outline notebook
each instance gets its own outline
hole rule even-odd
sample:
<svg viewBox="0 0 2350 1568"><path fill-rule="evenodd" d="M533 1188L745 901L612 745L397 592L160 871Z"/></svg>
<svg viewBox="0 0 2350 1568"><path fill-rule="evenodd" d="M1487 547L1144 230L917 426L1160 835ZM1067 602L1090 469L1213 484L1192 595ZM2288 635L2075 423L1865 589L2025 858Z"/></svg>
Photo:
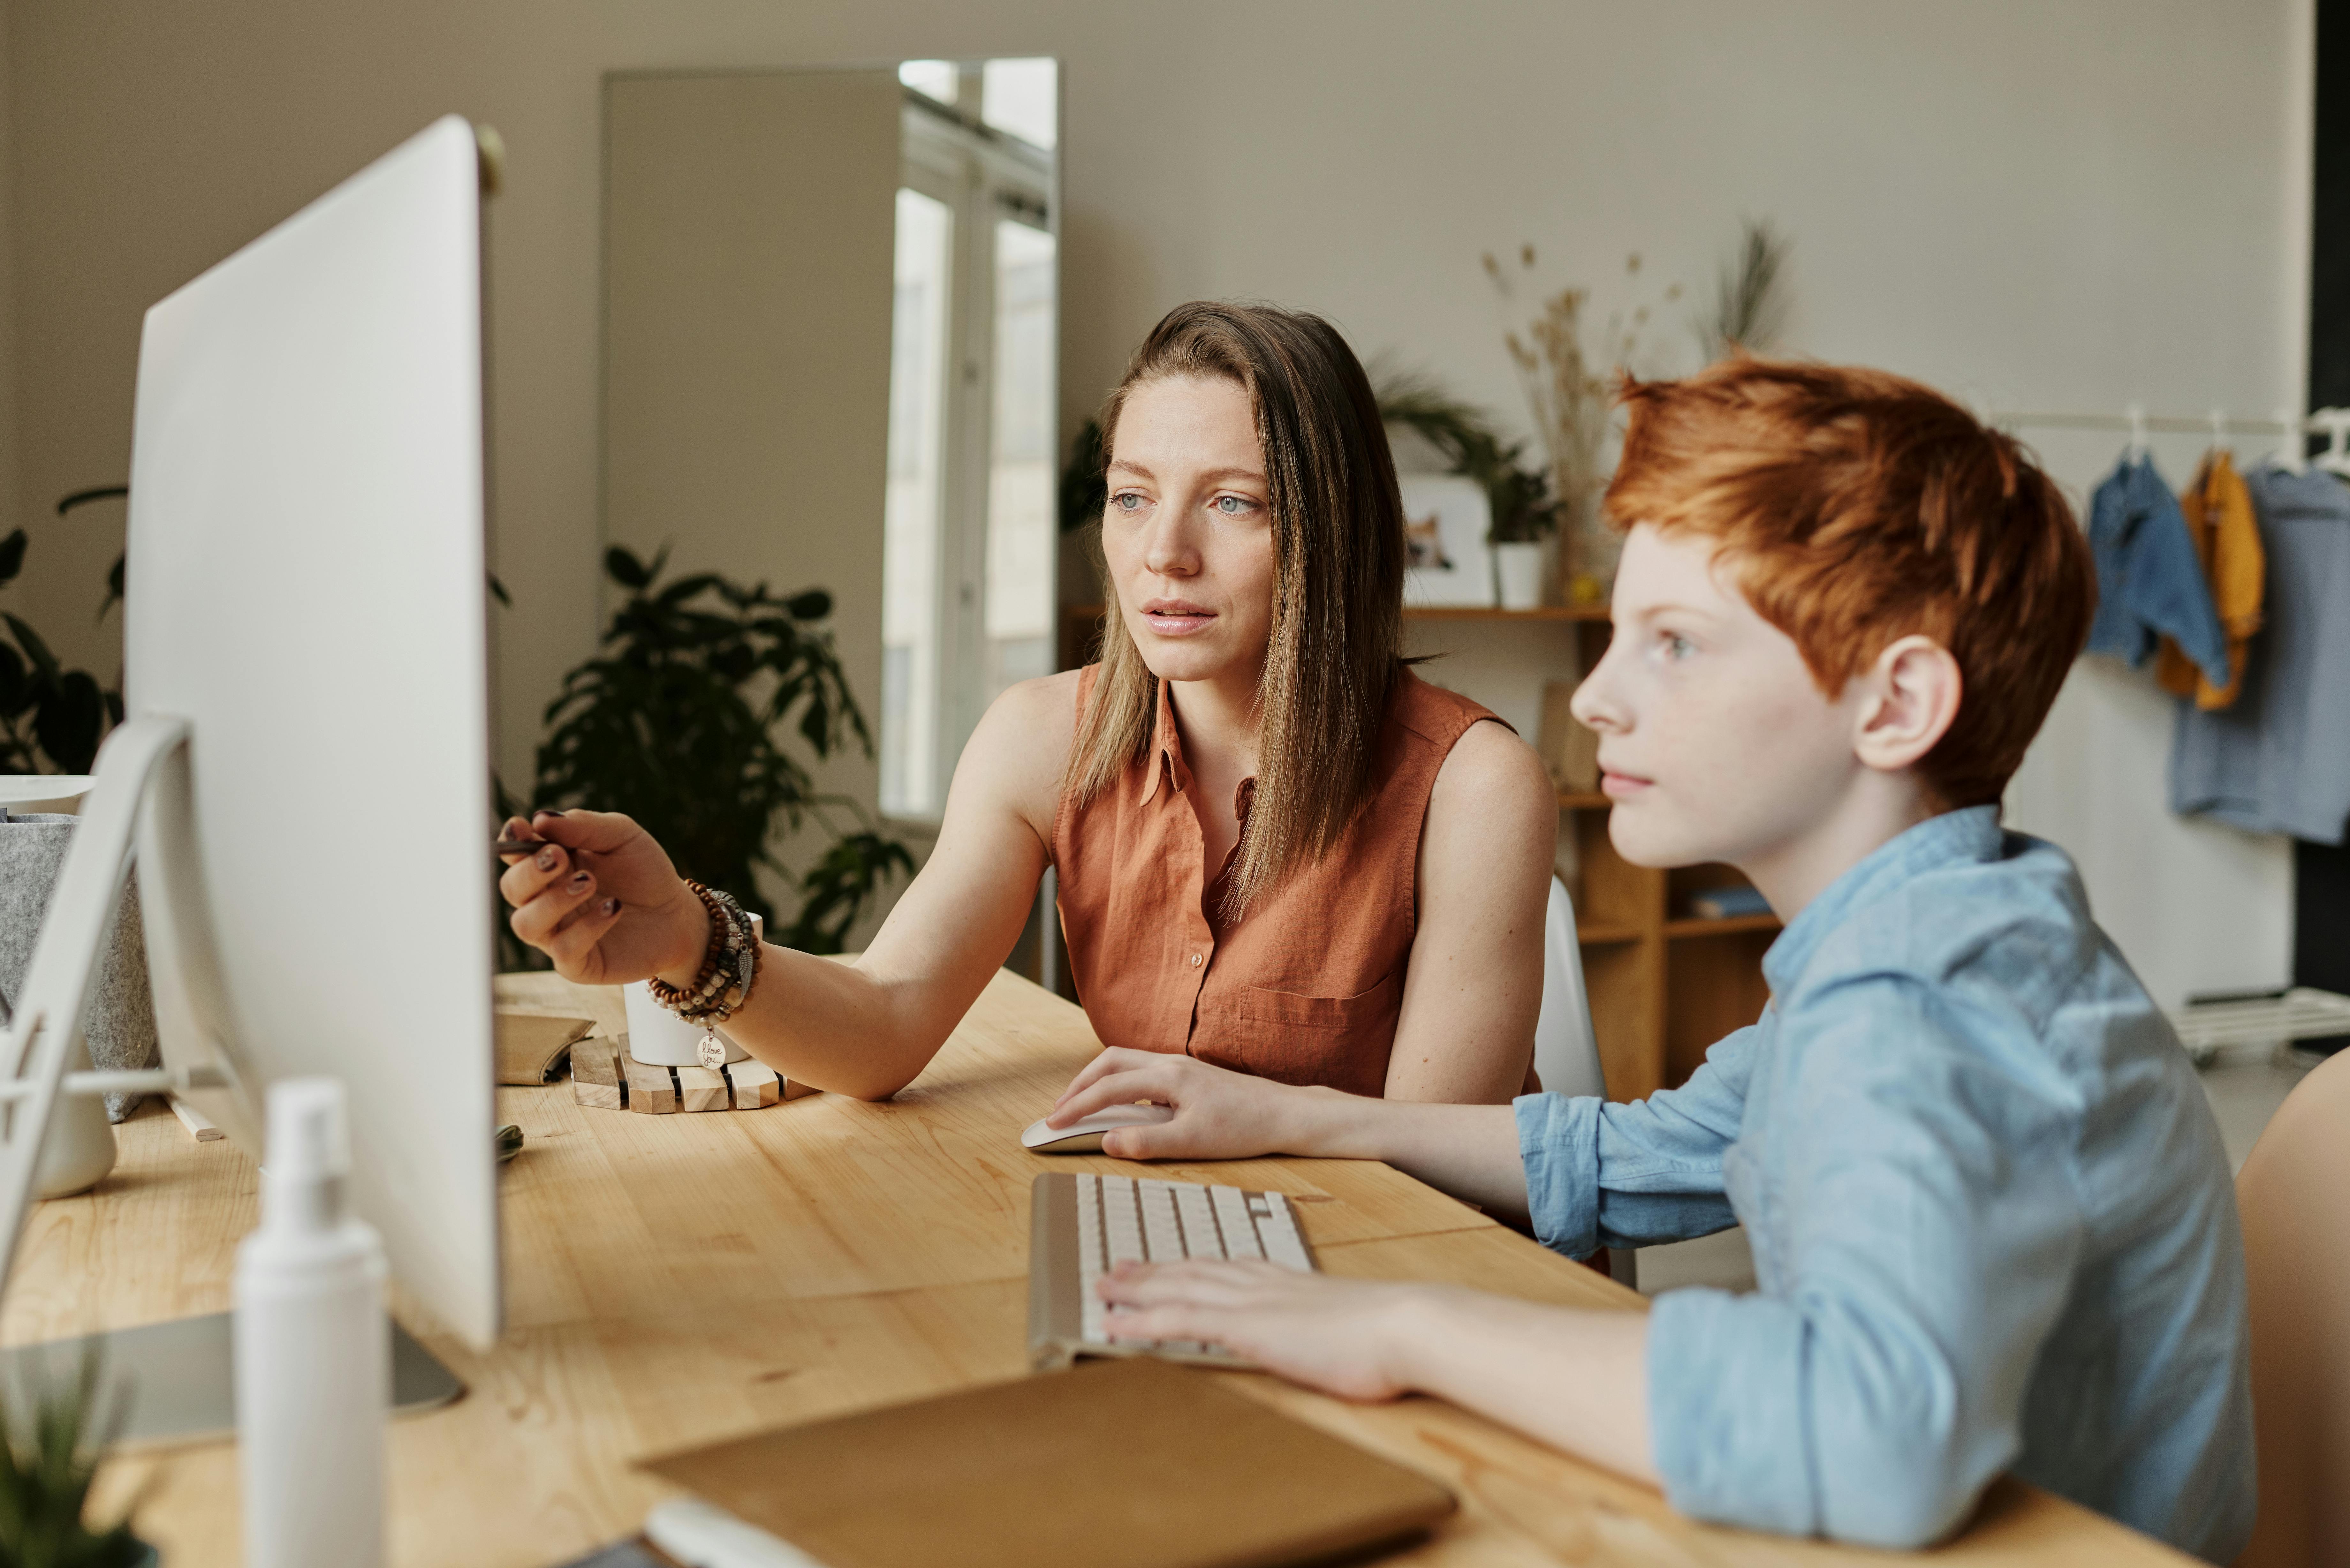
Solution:
<svg viewBox="0 0 2350 1568"><path fill-rule="evenodd" d="M1356 1552L1419 1532L1454 1511L1452 1496L1432 1481L1220 1386L1216 1376L1144 1358L1105 1362L791 1428L641 1462L641 1467L838 1568L1273 1568Z"/></svg>

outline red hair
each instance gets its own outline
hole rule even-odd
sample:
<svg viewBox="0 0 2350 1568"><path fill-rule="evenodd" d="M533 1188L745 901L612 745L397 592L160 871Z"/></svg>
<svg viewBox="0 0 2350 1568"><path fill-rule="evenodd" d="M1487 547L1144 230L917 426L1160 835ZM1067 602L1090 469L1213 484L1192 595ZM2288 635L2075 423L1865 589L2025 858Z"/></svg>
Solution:
<svg viewBox="0 0 2350 1568"><path fill-rule="evenodd" d="M1962 672L1962 702L1950 728L1917 768L1941 804L1951 808L1998 801L2085 641L2096 595L2087 543L2057 487L2018 444L1925 386L1880 371L1738 357L1678 381L1626 382L1618 396L1630 415L1620 463L1605 498L1607 518L1620 531L1639 524L1715 540L1753 608L1794 642L1816 682L1832 699L1897 639L1920 633L1947 649Z"/></svg>

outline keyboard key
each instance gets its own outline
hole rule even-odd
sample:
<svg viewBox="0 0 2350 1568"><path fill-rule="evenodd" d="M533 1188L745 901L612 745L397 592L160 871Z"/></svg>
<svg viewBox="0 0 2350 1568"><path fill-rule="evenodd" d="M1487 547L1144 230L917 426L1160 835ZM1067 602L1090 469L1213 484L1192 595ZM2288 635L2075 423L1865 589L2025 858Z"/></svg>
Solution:
<svg viewBox="0 0 2350 1568"><path fill-rule="evenodd" d="M1082 1339L1091 1343L1103 1343L1106 1338L1104 1324L1105 1305L1097 1293L1097 1284L1105 1271L1099 1177L1091 1174L1080 1174L1076 1182Z"/></svg>
<svg viewBox="0 0 2350 1568"><path fill-rule="evenodd" d="M1131 1178L1107 1176L1102 1178L1102 1197L1106 1249L1105 1272L1114 1272L1118 1262L1147 1260L1141 1224L1136 1203L1136 1184Z"/></svg>
<svg viewBox="0 0 2350 1568"><path fill-rule="evenodd" d="M1181 1225L1184 1250L1187 1257L1220 1259L1226 1256L1215 1221L1208 1189L1195 1184L1180 1184L1173 1187L1178 1216Z"/></svg>
<svg viewBox="0 0 2350 1568"><path fill-rule="evenodd" d="M1144 1237L1152 1262L1180 1261L1184 1256L1180 1231L1177 1221L1171 1184L1163 1181L1143 1180L1137 1183L1141 1201Z"/></svg>
<svg viewBox="0 0 2350 1568"><path fill-rule="evenodd" d="M1263 1255L1243 1192L1238 1189L1215 1185L1208 1190L1227 1257L1237 1259L1262 1259Z"/></svg>
<svg viewBox="0 0 2350 1568"><path fill-rule="evenodd" d="M1259 1223L1259 1234L1268 1259L1276 1263L1301 1272L1311 1272L1313 1267L1295 1223L1291 1205L1280 1194L1267 1194L1271 1200L1268 1213Z"/></svg>

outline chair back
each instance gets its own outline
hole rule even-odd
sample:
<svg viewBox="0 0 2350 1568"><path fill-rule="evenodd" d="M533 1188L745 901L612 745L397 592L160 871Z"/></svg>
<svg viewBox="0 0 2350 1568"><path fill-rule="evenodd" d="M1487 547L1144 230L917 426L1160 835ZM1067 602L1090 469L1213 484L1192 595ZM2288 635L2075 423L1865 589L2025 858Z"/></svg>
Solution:
<svg viewBox="0 0 2350 1568"><path fill-rule="evenodd" d="M2239 1173L2236 1188L2245 1242L2260 1511L2253 1537L2237 1562L2241 1568L2350 1563L2350 1050L2314 1070L2295 1087L2266 1128Z"/></svg>
<svg viewBox="0 0 2350 1568"><path fill-rule="evenodd" d="M1604 1096L1607 1091L1588 1007L1574 910L1566 888L1555 876L1551 879L1545 920L1544 988L1534 1042L1534 1065L1544 1090L1569 1096Z"/></svg>

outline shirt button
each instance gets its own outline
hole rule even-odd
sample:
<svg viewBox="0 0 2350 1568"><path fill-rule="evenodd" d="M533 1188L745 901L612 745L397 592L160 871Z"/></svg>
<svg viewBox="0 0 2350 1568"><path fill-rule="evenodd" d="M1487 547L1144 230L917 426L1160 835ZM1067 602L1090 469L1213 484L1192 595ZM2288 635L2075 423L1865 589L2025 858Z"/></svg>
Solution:
<svg viewBox="0 0 2350 1568"><path fill-rule="evenodd" d="M1190 956L1189 962L1193 967L1199 967L1202 961L1202 956L1196 952Z"/></svg>

